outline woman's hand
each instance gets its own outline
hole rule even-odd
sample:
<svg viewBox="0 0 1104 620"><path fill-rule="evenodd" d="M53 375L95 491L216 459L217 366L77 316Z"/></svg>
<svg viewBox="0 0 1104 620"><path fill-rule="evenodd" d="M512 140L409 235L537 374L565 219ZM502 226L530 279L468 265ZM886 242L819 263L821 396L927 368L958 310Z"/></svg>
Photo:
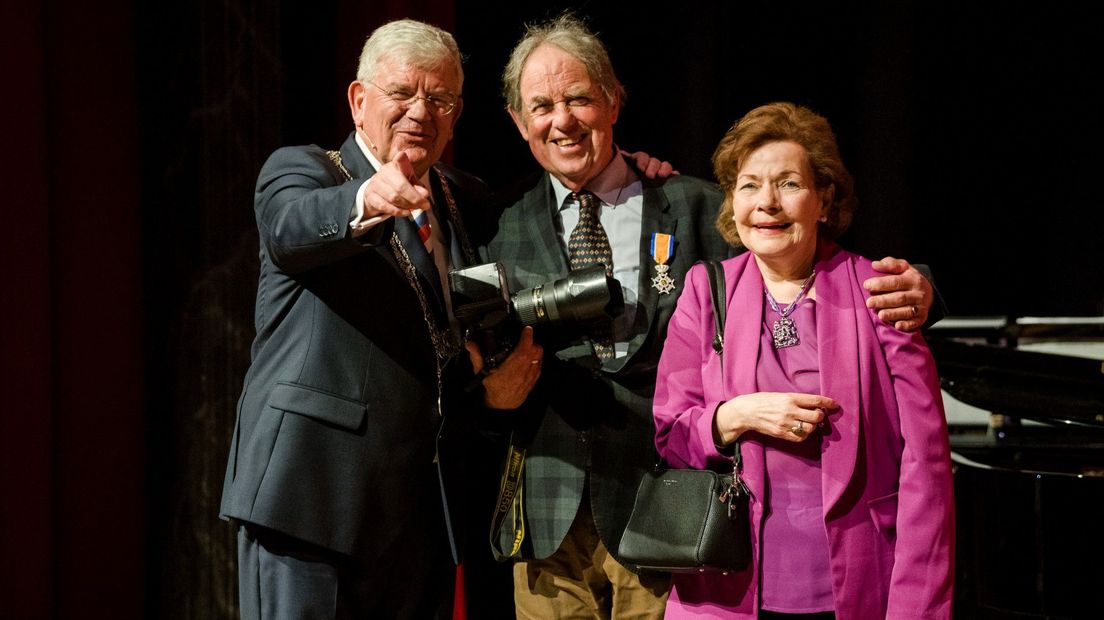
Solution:
<svg viewBox="0 0 1104 620"><path fill-rule="evenodd" d="M758 392L739 396L723 403L718 407L714 420L715 442L719 445L729 445L745 432L750 431L795 442L803 441L824 419L826 410L839 407L834 400L825 396L795 393Z"/></svg>

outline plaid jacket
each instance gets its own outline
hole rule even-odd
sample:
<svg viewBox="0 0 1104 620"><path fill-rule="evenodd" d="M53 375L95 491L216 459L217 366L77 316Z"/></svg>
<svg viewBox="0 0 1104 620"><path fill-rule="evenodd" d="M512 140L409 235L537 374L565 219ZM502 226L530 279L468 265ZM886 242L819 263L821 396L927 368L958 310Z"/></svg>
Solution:
<svg viewBox="0 0 1104 620"><path fill-rule="evenodd" d="M727 258L732 251L713 225L723 196L715 185L692 177L676 176L663 181L644 180L639 315L627 356L599 363L586 339L539 329L536 336L546 353L541 379L515 421L531 439L525 464L524 509L526 520L526 543L522 552L525 557L546 558L559 547L577 513L584 489L588 487L595 524L605 546L615 554L631 509L639 479L655 462L652 404L658 361L670 318L689 268L701 258ZM532 287L566 276L569 272L567 252L560 232L560 219L548 173L542 173L525 183L507 199L493 240L481 250L484 259L498 261L506 267L511 291ZM672 233L676 240L670 273L678 285L674 293L660 294L652 285L654 262L649 251L652 232ZM511 540L514 534L507 522L501 538Z"/></svg>

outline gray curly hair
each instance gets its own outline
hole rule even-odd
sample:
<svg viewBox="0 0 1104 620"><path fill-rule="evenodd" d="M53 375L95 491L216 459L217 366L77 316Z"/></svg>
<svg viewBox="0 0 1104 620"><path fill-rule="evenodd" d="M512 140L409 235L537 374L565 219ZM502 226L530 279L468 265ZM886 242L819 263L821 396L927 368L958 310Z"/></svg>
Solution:
<svg viewBox="0 0 1104 620"><path fill-rule="evenodd" d="M579 60L586 68L589 75L600 87L609 103L618 100L623 107L626 95L625 89L616 76L606 48L594 33L589 30L583 21L569 11L558 17L539 24L528 24L524 34L512 51L502 76L503 94L509 109L520 114L522 104L520 90L520 80L526 62L530 55L542 45L551 45L561 49Z"/></svg>

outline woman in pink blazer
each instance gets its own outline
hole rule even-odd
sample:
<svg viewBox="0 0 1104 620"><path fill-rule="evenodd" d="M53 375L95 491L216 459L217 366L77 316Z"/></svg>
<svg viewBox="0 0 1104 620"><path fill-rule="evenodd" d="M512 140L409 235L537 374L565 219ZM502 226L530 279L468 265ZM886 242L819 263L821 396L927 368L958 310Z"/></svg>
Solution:
<svg viewBox="0 0 1104 620"><path fill-rule="evenodd" d="M750 489L752 560L749 569L739 573L676 575L667 608L667 618L950 618L952 605L954 541L953 490L946 426L935 365L921 334L900 332L867 309L862 281L874 274L869 260L842 249L832 241L848 227L854 207L853 187L827 120L804 107L777 102L751 111L728 131L714 155L714 171L727 195L717 223L725 238L750 250L723 263L728 295L723 361L711 348L714 327L708 279L701 265L691 271L669 328L659 368L654 408L657 451L672 467L730 468L734 449L742 455L744 480Z"/></svg>

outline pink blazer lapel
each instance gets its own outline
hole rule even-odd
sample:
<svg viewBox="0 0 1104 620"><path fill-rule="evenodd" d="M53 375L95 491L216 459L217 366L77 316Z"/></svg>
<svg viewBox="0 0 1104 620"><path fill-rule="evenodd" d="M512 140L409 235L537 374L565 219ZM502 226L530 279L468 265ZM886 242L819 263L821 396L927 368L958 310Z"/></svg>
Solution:
<svg viewBox="0 0 1104 620"><path fill-rule="evenodd" d="M841 408L829 413L824 429L822 483L825 515L839 501L853 476L859 447L858 442L862 413L860 384L862 380L855 308L858 283L847 254L832 242L824 242L818 249L817 276L815 281L817 308L817 332L821 377L821 393L836 400ZM725 330L725 398L758 391L756 376L764 301L762 277L749 252L725 263L729 314ZM746 471L761 474L744 477L754 496L762 496L766 479L761 475L765 468L763 448L759 443L741 442L740 447Z"/></svg>
<svg viewBox="0 0 1104 620"><path fill-rule="evenodd" d="M726 280L729 284L729 310L725 331L725 398L757 392L756 368L758 362L762 319L765 303L764 286L761 274L749 251L727 263ZM764 497L765 487L765 455L761 442L740 442L739 447L746 473L744 479L754 498ZM759 516L762 506L758 501L752 503L752 510Z"/></svg>
<svg viewBox="0 0 1104 620"><path fill-rule="evenodd" d="M818 249L817 275L815 280L816 298L816 318L821 384L821 393L837 401L839 409L828 413L827 420L823 428L822 461L822 490L825 516L842 496L854 472L859 446L858 441L862 416L860 384L864 379L861 374L854 293L857 283L847 255L833 243L825 242Z"/></svg>
<svg viewBox="0 0 1104 620"><path fill-rule="evenodd" d="M725 353L727 357L725 377L725 387L727 396L757 392L756 369L761 329L761 320L764 304L763 282L762 277L749 252L727 263L726 276L729 313L725 324Z"/></svg>

